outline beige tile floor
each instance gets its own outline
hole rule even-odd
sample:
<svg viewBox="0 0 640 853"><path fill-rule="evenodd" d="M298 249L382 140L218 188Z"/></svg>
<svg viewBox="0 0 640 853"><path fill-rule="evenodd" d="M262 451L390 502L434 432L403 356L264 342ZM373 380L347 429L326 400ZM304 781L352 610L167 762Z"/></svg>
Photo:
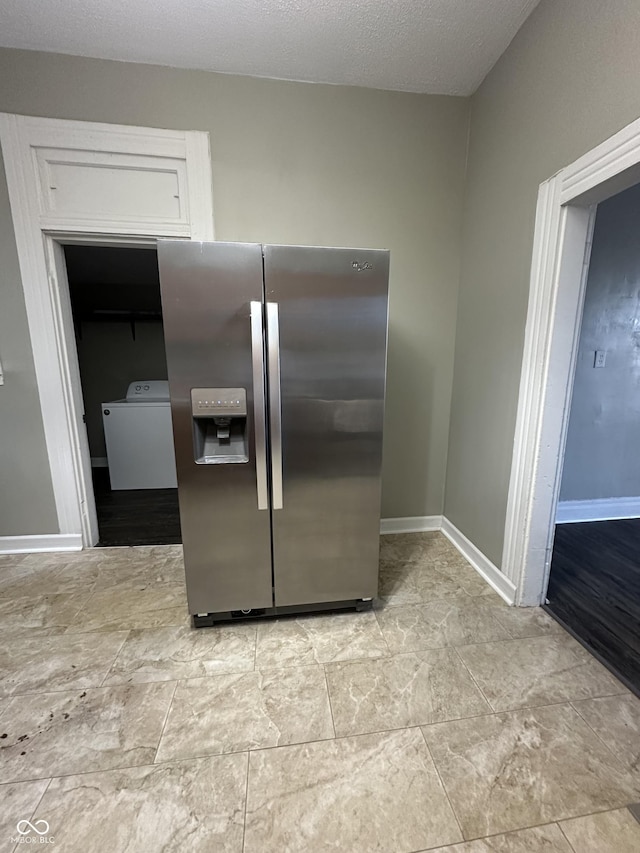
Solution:
<svg viewBox="0 0 640 853"><path fill-rule="evenodd" d="M175 546L100 550L79 554L0 557L0 851L19 850L18 822L32 845L48 823L49 849L103 853L146 851L388 853L639 853L640 826L625 807L640 800L640 702L541 610L508 608L439 533L382 537L380 596L372 612L314 616L192 630L187 617L181 551Z"/></svg>

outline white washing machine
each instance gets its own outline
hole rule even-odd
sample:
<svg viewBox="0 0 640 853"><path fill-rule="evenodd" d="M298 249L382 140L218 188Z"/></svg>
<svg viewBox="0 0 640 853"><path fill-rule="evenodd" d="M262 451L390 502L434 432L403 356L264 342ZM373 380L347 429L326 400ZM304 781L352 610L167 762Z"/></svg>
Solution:
<svg viewBox="0 0 640 853"><path fill-rule="evenodd" d="M102 412L111 488L117 490L176 488L177 484L168 384L166 380L131 382L124 399L102 403Z"/></svg>

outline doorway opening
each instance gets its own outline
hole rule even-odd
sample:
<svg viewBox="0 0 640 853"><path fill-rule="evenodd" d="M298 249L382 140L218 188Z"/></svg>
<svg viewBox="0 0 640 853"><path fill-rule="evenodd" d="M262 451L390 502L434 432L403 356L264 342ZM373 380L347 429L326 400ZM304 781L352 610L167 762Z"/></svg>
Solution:
<svg viewBox="0 0 640 853"><path fill-rule="evenodd" d="M640 460L637 444L640 413L640 183L598 204L580 328L563 460L546 606L550 612L636 692L640 693Z"/></svg>
<svg viewBox="0 0 640 853"><path fill-rule="evenodd" d="M127 247L72 244L63 246L77 355L99 535L98 546L116 546L181 543L181 539L159 281L156 247Z"/></svg>
<svg viewBox="0 0 640 853"><path fill-rule="evenodd" d="M523 606L541 605L546 601L562 468L585 291L597 205L640 183L640 118L621 130L542 183L538 193L531 268L529 298L509 489L501 570L516 587L515 605Z"/></svg>

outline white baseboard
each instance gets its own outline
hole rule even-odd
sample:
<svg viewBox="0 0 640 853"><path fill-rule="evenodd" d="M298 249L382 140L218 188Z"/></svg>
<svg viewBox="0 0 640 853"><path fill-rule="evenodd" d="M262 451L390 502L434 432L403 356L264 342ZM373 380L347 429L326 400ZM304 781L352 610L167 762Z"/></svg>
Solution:
<svg viewBox="0 0 640 853"><path fill-rule="evenodd" d="M515 585L471 542L447 519L441 516L415 517L382 519L380 526L381 534L441 531L473 567L502 598L510 604L514 603L516 590ZM63 551L77 551L82 549L82 538L80 534L51 534L43 535L8 536L0 537L0 554L10 554Z"/></svg>
<svg viewBox="0 0 640 853"><path fill-rule="evenodd" d="M105 455L105 457L91 457L91 468L108 468L108 459Z"/></svg>
<svg viewBox="0 0 640 853"><path fill-rule="evenodd" d="M43 552L70 551L77 551L82 549L82 534L46 534L42 535L8 536L0 537L0 554L13 554Z"/></svg>
<svg viewBox="0 0 640 853"><path fill-rule="evenodd" d="M461 554L482 577L508 604L513 605L515 601L516 587L479 549L446 518L439 516L430 516L381 519L380 528L381 535L385 534L440 531L447 537Z"/></svg>
<svg viewBox="0 0 640 853"><path fill-rule="evenodd" d="M380 535L389 534L437 531L441 529L442 521L442 515L435 516L407 517L381 519L380 526Z"/></svg>
<svg viewBox="0 0 640 853"><path fill-rule="evenodd" d="M634 518L640 518L640 497L619 497L614 498L572 501L562 501L557 505L556 520L557 524L605 520L610 520Z"/></svg>
<svg viewBox="0 0 640 853"><path fill-rule="evenodd" d="M445 517L443 517L441 531L452 543L471 565L506 602L511 605L515 604L516 588L509 578L505 575L456 527Z"/></svg>

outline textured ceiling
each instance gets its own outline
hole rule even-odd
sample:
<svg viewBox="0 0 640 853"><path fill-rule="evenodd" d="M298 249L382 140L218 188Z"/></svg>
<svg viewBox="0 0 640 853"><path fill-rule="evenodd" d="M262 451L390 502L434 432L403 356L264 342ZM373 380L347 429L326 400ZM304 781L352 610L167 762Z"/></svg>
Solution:
<svg viewBox="0 0 640 853"><path fill-rule="evenodd" d="M467 95L473 93L539 0L0 0L0 46L11 47L263 77L364 86L374 88L440 94Z"/></svg>

